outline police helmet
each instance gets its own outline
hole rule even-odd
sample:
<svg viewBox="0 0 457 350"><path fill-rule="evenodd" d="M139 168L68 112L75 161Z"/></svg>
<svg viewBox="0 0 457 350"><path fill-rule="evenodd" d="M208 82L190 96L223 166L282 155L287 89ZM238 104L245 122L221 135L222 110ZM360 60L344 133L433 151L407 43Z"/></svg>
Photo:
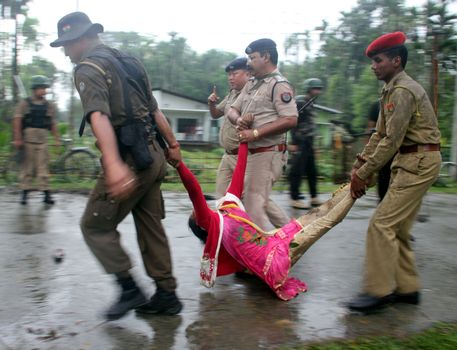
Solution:
<svg viewBox="0 0 457 350"><path fill-rule="evenodd" d="M303 84L304 91L307 93L308 92L312 89L323 89L323 83L320 79L316 78L309 78L311 79L306 79Z"/></svg>
<svg viewBox="0 0 457 350"><path fill-rule="evenodd" d="M45 76L41 75L36 75L31 78L31 87L32 89L43 88L48 88L50 87L50 83L49 79Z"/></svg>

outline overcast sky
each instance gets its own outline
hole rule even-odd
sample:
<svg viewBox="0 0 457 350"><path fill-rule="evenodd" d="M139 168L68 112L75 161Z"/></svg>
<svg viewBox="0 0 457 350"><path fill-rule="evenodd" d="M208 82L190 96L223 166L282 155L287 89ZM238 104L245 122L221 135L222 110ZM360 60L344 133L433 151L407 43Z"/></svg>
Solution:
<svg viewBox="0 0 457 350"><path fill-rule="evenodd" d="M144 34L155 34L159 40L168 40L167 33L173 31L186 38L190 47L200 53L214 48L243 55L245 47L253 40L267 36L277 42L280 53L285 36L291 33L312 30L325 19L333 26L336 25L342 11L348 11L357 4L357 0L317 0L313 1L299 0L278 1L266 0L229 0L225 1L213 0L167 0L163 1L139 0L33 0L30 4L30 16L37 18L40 22L39 31L47 34L47 43L57 38L56 22L64 15L77 10L86 12L93 22L101 23L107 31L132 31ZM71 69L71 64L63 59L59 49L51 49L47 44L42 53L46 58L54 57L53 61L61 69ZM426 0L407 0L408 5L422 5Z"/></svg>

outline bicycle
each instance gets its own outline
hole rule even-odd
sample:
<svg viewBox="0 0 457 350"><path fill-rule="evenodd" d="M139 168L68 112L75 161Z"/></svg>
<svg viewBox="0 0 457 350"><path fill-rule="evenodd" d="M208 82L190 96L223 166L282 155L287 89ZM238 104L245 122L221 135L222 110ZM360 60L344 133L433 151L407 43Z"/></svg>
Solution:
<svg viewBox="0 0 457 350"><path fill-rule="evenodd" d="M61 144L64 149L63 153L57 157L57 159L51 161L49 165L50 173L57 176L57 179L63 182L80 182L94 179L97 177L100 167L100 163L97 156L87 147L71 147L73 140L69 138L61 138ZM10 156L5 160L1 170L1 176L7 184L17 183L20 165L23 157L22 152L14 150Z"/></svg>

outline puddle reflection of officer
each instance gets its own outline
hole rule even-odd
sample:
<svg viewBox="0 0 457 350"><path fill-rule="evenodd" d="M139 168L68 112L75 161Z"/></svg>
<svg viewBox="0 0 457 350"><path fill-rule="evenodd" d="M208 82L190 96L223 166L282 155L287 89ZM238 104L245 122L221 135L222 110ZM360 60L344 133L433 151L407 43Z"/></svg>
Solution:
<svg viewBox="0 0 457 350"><path fill-rule="evenodd" d="M35 175L38 180L38 189L44 193L44 197L43 202L47 204L54 204L55 203L50 193L49 186L49 174L48 133L50 130L55 139L56 147L60 142L55 120L56 116L56 106L51 102L46 100L46 94L47 90L50 86L50 82L47 77L40 75L36 75L31 78L31 86L33 94L19 103L14 114L13 124L14 144L17 150L24 150L24 158L22 163L20 188L22 189L21 202L22 205L27 205L28 194L33 188L32 182Z"/></svg>
<svg viewBox="0 0 457 350"><path fill-rule="evenodd" d="M289 220L288 216L277 205L273 206L269 204L272 187L281 176L287 160L286 132L297 125L298 112L295 101L293 88L287 80L282 76L277 67L278 55L275 42L270 39L260 39L249 44L245 51L248 56L248 62L253 76L243 89L229 112L229 117L232 123L238 126L240 142L248 142L249 146L248 167L246 171L246 178L243 202L247 211L254 222L264 229L268 229L272 226L279 227L285 225ZM252 122L252 129L247 128Z"/></svg>
<svg viewBox="0 0 457 350"><path fill-rule="evenodd" d="M150 83L143 65L132 57L105 45L98 39L98 33L103 32L103 25L92 23L87 15L80 11L65 16L57 23L58 39L50 44L54 47L63 46L66 55L75 63L75 84L80 96L84 110L84 118L90 125L102 155L103 177L99 178L91 194L81 221L81 229L87 244L107 272L114 275L121 290L119 298L104 314L108 320L120 318L132 309L144 313L173 315L181 311L182 305L175 293L177 285L172 272L172 264L169 244L161 220L164 216L164 206L160 187L167 170L166 156L157 136L153 123L168 144L167 153L170 162L179 162L181 158L179 146L164 115L160 110L150 88ZM131 261L121 244L117 226L131 211L137 232L137 238L146 272L156 285L156 292L149 301L135 282L129 271L132 266Z"/></svg>
<svg viewBox="0 0 457 350"><path fill-rule="evenodd" d="M411 229L426 192L436 179L439 173L441 161L438 121L430 101L423 87L406 74L404 70L409 52L404 44L406 37L401 31L380 36L367 47L366 54L372 61L372 69L378 80L385 81L381 97L380 113L375 132L371 137L361 154L358 154L351 176L351 193L354 198L359 198L365 193L367 180L394 156L391 168L391 180L387 193L376 209L370 221L367 233L365 262L364 267L363 292L347 305L353 310L367 311L379 308L391 302L418 304L420 300L420 283L415 261L414 253L410 244Z"/></svg>

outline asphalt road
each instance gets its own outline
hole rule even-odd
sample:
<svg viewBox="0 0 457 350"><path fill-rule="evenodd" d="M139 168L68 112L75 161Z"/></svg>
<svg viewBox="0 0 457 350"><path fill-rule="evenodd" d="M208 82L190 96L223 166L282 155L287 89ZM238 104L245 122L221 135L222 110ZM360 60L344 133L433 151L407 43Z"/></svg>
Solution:
<svg viewBox="0 0 457 350"><path fill-rule="evenodd" d="M264 284L255 279L246 280L231 276L219 278L214 288L207 289L199 284L199 264L202 247L185 226L191 207L185 193L165 193L167 216L164 222L171 243L175 274L179 284L178 293L185 306L180 316L142 317L131 313L121 320L106 323L100 315L116 297L117 290L111 277L105 274L84 243L78 224L86 199L86 195L61 193L56 195L57 204L52 207L44 206L40 193L32 193L28 206L20 206L18 193L0 189L0 349L269 349L332 338L351 338L362 335L403 335L423 329L438 321L457 321L457 261L455 252L457 247L457 196L432 194L427 196L421 214L422 222L417 222L413 229L417 261L423 284L421 305L395 305L371 315L349 313L344 304L359 291L364 252L365 233L369 218L376 204L373 192L357 202L345 220L315 244L292 270L292 274L308 283L309 291L288 302L279 301ZM140 262L132 219L130 215L120 226L123 242L136 264L134 273L142 287L152 294L155 288L147 278ZM275 192L274 199L294 216L301 214L289 208L287 194ZM56 263L52 257L59 248L64 252L63 262Z"/></svg>

